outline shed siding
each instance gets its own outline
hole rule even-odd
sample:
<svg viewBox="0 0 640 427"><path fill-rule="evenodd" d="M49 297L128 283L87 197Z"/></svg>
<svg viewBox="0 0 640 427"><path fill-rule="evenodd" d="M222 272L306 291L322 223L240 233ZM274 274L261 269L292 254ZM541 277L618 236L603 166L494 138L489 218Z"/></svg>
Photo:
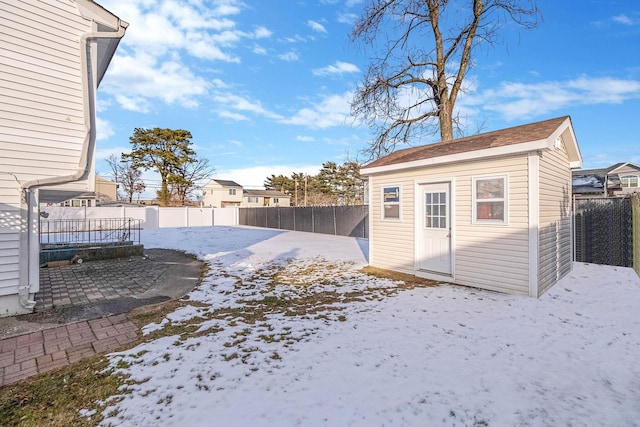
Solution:
<svg viewBox="0 0 640 427"><path fill-rule="evenodd" d="M441 165L375 174L372 179L372 210L371 261L373 266L414 274L415 264L414 192L416 184L431 181L454 179L453 186L454 234L451 241L454 249L454 283L500 291L524 294L528 294L528 258L529 254L528 237L528 164L526 154ZM472 224L472 177L502 174L508 175L509 224L505 225ZM401 222L382 221L380 212L382 185L401 184Z"/></svg>
<svg viewBox="0 0 640 427"><path fill-rule="evenodd" d="M540 165L540 186L539 241L539 259L538 276L539 296L543 293L571 270L572 266L571 202L571 172L567 152L563 144L559 148L552 150L546 150L541 154Z"/></svg>

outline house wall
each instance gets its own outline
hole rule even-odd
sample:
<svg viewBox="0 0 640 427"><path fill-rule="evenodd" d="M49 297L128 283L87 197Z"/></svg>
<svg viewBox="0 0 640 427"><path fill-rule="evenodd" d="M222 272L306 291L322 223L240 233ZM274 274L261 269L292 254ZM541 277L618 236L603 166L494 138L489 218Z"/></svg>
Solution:
<svg viewBox="0 0 640 427"><path fill-rule="evenodd" d="M571 173L567 152L563 144L555 150L545 150L540 154L539 215L538 284L538 296L547 290L561 278L571 271L573 255L573 244L571 224Z"/></svg>
<svg viewBox="0 0 640 427"><path fill-rule="evenodd" d="M68 175L76 170L86 134L84 127L83 91L80 58L80 35L91 29L90 22L81 18L75 3L63 0L0 0L0 113L0 316L11 314L17 304L17 291L21 274L28 262L28 253L21 254L20 248L26 243L19 236L28 234L25 223L27 200L21 200L21 184L36 179ZM86 183L71 185L75 189L86 191L90 189Z"/></svg>
<svg viewBox="0 0 640 427"><path fill-rule="evenodd" d="M267 196L267 204L265 204L265 196L250 196L245 195L242 202L241 207L262 207L266 206L271 207L290 207L290 197L284 195L274 196ZM257 202L249 202L249 197L253 199L257 198ZM273 200L277 198L277 202Z"/></svg>
<svg viewBox="0 0 640 427"><path fill-rule="evenodd" d="M236 205L240 205L243 199L243 191L242 187L230 187L222 186L212 183L202 188L204 189L203 198L203 202L204 206L219 207L231 206ZM229 189L236 189L236 195L229 195Z"/></svg>
<svg viewBox="0 0 640 427"><path fill-rule="evenodd" d="M529 244L528 223L528 162L526 154L497 158L490 158L444 165L375 174L371 177L370 262L374 266L415 275L415 244L414 205L416 185L423 182L452 179L453 223L452 245L453 249L453 276L451 281L458 284L511 293L528 294L529 286L528 273ZM472 224L472 178L477 176L503 175L508 175L508 225ZM381 194L383 185L401 185L401 221L381 221Z"/></svg>
<svg viewBox="0 0 640 427"><path fill-rule="evenodd" d="M113 182L97 176L95 178L95 191L97 199L102 202L115 201L117 198L117 183Z"/></svg>
<svg viewBox="0 0 640 427"><path fill-rule="evenodd" d="M615 173L617 174L619 179L620 179L624 176L630 175L635 176L640 176L640 172L637 168L632 165L627 164L615 169ZM614 195L628 195L640 192L640 187L624 187L619 190L614 192Z"/></svg>

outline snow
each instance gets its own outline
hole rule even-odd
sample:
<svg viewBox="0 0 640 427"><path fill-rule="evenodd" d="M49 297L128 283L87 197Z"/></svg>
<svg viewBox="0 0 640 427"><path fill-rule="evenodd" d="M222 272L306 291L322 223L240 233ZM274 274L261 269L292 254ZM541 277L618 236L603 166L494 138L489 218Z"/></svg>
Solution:
<svg viewBox="0 0 640 427"><path fill-rule="evenodd" d="M157 324L146 327L145 334L169 325L194 324L198 332L189 337L171 336L151 340L125 352L110 354L111 364L133 381L109 401L102 425L173 426L231 425L236 426L391 426L428 425L459 426L640 425L640 315L640 280L632 269L576 263L572 272L538 300L446 284L433 287L400 288L401 283L365 275L357 270L366 265L367 240L295 232L237 227L144 230L144 247L174 248L190 252L209 263L209 274L198 288L189 294L187 304ZM327 298L303 311L288 312L288 307L264 311L264 316L251 320L250 311L271 301L301 301L310 295Z"/></svg>

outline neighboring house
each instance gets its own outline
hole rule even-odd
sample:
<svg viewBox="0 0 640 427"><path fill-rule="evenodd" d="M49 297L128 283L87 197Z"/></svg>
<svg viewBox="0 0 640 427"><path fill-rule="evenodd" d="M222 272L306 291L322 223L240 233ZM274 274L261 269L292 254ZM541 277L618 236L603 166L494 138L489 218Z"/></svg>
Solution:
<svg viewBox="0 0 640 427"><path fill-rule="evenodd" d="M240 206L243 199L243 187L235 182L227 180L219 180L215 179L209 181L203 188L203 206L220 207Z"/></svg>
<svg viewBox="0 0 640 427"><path fill-rule="evenodd" d="M373 266L432 279L497 291L538 297L572 269L571 193L571 169L581 167L582 161L570 118L566 116L545 121L434 144L397 151L362 168L360 173L369 178L370 203L369 262Z"/></svg>
<svg viewBox="0 0 640 427"><path fill-rule="evenodd" d="M34 308L34 295L39 289L39 203L57 203L94 189L94 172L96 91L128 24L90 0L0 0L0 138L0 317L29 312Z"/></svg>
<svg viewBox="0 0 640 427"><path fill-rule="evenodd" d="M96 175L95 178L95 191L81 194L74 197L55 205L66 207L93 207L103 205L108 203L117 202L117 185L116 183ZM52 203L48 203L48 205L52 205Z"/></svg>
<svg viewBox="0 0 640 427"><path fill-rule="evenodd" d="M572 176L572 191L575 197L579 198L602 197L624 197L634 193L640 192L640 166L630 162L618 163L607 168L595 169L582 169L573 171Z"/></svg>
<svg viewBox="0 0 640 427"><path fill-rule="evenodd" d="M261 206L272 207L277 206L286 207L290 207L290 196L275 190L243 190L243 198L241 206L248 207L263 207Z"/></svg>

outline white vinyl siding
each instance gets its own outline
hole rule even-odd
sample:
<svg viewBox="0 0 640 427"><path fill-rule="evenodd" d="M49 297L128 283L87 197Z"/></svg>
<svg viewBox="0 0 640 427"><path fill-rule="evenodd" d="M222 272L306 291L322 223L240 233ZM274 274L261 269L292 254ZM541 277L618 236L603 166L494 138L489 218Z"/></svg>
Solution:
<svg viewBox="0 0 640 427"><path fill-rule="evenodd" d="M19 266L20 230L20 209L12 209L5 205L0 210L0 296L15 293L16 289L19 284ZM19 204L19 197L18 200L13 202L13 204Z"/></svg>
<svg viewBox="0 0 640 427"><path fill-rule="evenodd" d="M81 60L86 54L80 52L80 34L92 30L92 23L82 18L74 2L65 0L0 0L0 115L0 296L17 294L21 264L27 265L29 257L20 256L21 236L25 206L21 206L20 185L32 180L71 175L77 170L85 139L83 86ZM93 181L90 177L87 181L57 187L66 190L88 191Z"/></svg>
<svg viewBox="0 0 640 427"><path fill-rule="evenodd" d="M27 0L19 2L2 0L0 4L1 25L0 30L0 91L3 95L0 116L0 170L13 173L22 181L47 177L67 175L74 172L78 164L85 137L79 35L91 29L86 21L79 17L76 7L72 2L53 0Z"/></svg>
<svg viewBox="0 0 640 427"><path fill-rule="evenodd" d="M540 163L540 195L539 202L540 206L539 221L539 247L538 256L539 272L538 279L539 295L542 294L572 269L571 200L571 172L568 166L568 156L563 144L559 148L552 150L546 150L542 153Z"/></svg>
<svg viewBox="0 0 640 427"><path fill-rule="evenodd" d="M528 265L529 249L528 226L528 162L526 154L493 158L376 174L372 178L374 205L380 207L382 191L380 187L390 184L401 184L403 188L414 188L415 184L442 179L454 178L453 220L454 234L452 242L455 268L453 281L459 284L512 293L528 295ZM379 214L372 217L371 243L371 261L374 266L413 274L415 270L414 192L405 190L402 195L402 222L381 221ZM472 224L472 177L477 176L497 176L508 176L508 202L509 224Z"/></svg>

